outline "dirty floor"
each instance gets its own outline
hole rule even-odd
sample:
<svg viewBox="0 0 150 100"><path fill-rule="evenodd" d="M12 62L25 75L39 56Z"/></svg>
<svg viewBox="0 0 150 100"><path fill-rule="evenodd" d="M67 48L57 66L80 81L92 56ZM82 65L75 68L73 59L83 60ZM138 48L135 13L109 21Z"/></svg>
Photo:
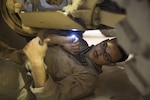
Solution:
<svg viewBox="0 0 150 100"><path fill-rule="evenodd" d="M127 76L125 68L121 68L114 66L116 67L104 66L103 67L103 73L99 75L99 82L98 82L96 90L95 89L94 94L81 100L140 100L139 97L140 96L139 93L136 88L132 84L128 78L128 76Z"/></svg>

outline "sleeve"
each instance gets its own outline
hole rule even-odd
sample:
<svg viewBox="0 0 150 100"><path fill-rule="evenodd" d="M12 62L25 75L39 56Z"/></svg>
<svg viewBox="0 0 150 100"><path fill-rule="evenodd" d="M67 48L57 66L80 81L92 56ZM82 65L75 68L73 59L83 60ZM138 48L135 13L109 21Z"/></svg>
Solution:
<svg viewBox="0 0 150 100"><path fill-rule="evenodd" d="M91 94L94 90L96 86L98 79L98 74L95 72L89 67L91 67L90 65L86 67L81 66L76 64L76 62L69 57L67 56L64 57L62 53L60 57L59 55L59 59L62 55L63 57L63 58L59 60L55 60L55 58L54 57L58 58L58 56L48 55L49 54L54 54L55 52L59 53L61 52L56 51L56 49L53 50L55 51L48 51L52 53L48 53L47 56L47 60L45 60L45 62L48 68L56 68L57 66L56 62L57 63L60 65L61 72L66 71L70 71L70 74L69 72L67 77L65 74L66 77L59 79L56 80L53 74L55 74L58 70L51 69L47 70L50 71L46 73L48 74L48 79L44 86L45 87L37 88L31 87L31 91L36 95L37 99L38 100L71 100L80 98L88 95ZM54 70L53 73L51 73L49 72L53 70ZM52 62L54 65L53 67L49 67L52 66ZM54 59L52 60L51 57L53 57ZM71 66L72 65L72 67L68 67ZM69 68L68 69L68 70L65 69ZM67 57L66 59L64 58ZM64 55L66 55L65 53ZM51 60L49 60L50 58ZM70 63L71 65L69 65ZM61 75L60 73L59 75ZM69 61L69 64L68 63Z"/></svg>
<svg viewBox="0 0 150 100"><path fill-rule="evenodd" d="M38 100L49 100L50 99L55 100L59 100L57 99L58 95L57 97L58 92L56 87L56 83L52 80L51 76L48 76L48 78L47 82L46 82L44 87L36 88L34 87L34 83L31 84L30 89L33 94L35 94L35 95L37 99ZM31 71L31 67L32 67L29 61L27 60L25 65L27 70L28 70L28 73L27 74L31 76L32 76ZM47 69L47 67L45 64L45 69Z"/></svg>
<svg viewBox="0 0 150 100"><path fill-rule="evenodd" d="M38 100L68 100L77 99L81 97L89 95L95 88L97 81L97 77L94 75L86 73L81 73L77 74L74 74L69 76L65 78L60 81L59 81L54 82L50 75L49 78L46 83L44 87L40 88L35 88L31 87L31 91L36 95L37 99Z"/></svg>
<svg viewBox="0 0 150 100"><path fill-rule="evenodd" d="M59 85L60 93L62 93L58 96L60 96L59 99L60 100L69 100L78 99L82 97L86 96L90 94L94 91L97 81L97 80L96 76L90 75L92 74L83 73L79 73L81 74L72 75L67 77L59 82L58 81Z"/></svg>
<svg viewBox="0 0 150 100"><path fill-rule="evenodd" d="M44 87L36 88L35 89L32 85L30 88L32 92L33 93L34 93L37 99L38 100L59 100L58 97L59 91L57 87L55 82L53 81L51 77L49 77L49 78L45 84L45 86Z"/></svg>

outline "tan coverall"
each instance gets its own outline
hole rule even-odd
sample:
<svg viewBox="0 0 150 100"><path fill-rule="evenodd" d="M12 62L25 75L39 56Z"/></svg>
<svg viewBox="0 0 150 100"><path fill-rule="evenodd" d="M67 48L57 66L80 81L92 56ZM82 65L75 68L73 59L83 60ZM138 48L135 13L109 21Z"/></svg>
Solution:
<svg viewBox="0 0 150 100"><path fill-rule="evenodd" d="M87 66L83 66L75 57L65 51L59 46L54 46L56 47L50 47L47 52L45 60L45 63L47 67L46 72L47 70L48 79L44 87L40 88L35 88L31 87L31 91L36 95L37 99L38 100L70 100L75 99L86 96L92 93L96 86L98 78L98 73L95 69L92 63L87 59L88 64Z"/></svg>
<svg viewBox="0 0 150 100"><path fill-rule="evenodd" d="M15 52L17 53L12 52L12 57L10 57L10 59L11 61L16 63L21 66L15 67L21 69L18 78L20 79L19 80L13 81L15 85L15 81L17 83L16 86L20 86L15 88L18 89L14 91L18 92L17 91L19 92L17 99L18 100L36 100L34 97L35 96L30 96L30 94L34 93L36 96L37 100L68 100L78 99L81 97L87 96L93 92L97 84L98 78L98 73L95 68L93 64L87 59L88 64L87 66L83 66L75 57L67 52L59 46L52 46L54 47L49 47L45 58L45 62L48 79L44 87L39 88L35 88L34 86L34 82L31 83L32 80L28 79L28 76L32 75L25 69L29 70L31 66L30 65L29 63L25 63L26 67L24 67L24 61L22 52L20 53ZM7 69L5 73L5 74L10 73ZM2 68L4 64L1 64L1 68ZM28 88L28 84L30 84L30 88ZM9 61L5 62L8 63L12 63ZM5 93L8 93L6 89ZM3 60L2 63L5 63ZM30 91L31 88L32 93ZM10 64L8 67L8 69L10 65L11 66ZM3 82L3 80L0 81ZM18 94L16 93L15 93L16 95ZM17 79L17 76L15 76L16 77ZM0 97L1 99L1 95Z"/></svg>

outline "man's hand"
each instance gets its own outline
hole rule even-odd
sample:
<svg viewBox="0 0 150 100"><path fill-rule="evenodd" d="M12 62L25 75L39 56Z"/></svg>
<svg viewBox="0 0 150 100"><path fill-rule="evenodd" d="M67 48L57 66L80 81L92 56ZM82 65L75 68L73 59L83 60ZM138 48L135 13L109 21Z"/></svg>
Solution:
<svg viewBox="0 0 150 100"><path fill-rule="evenodd" d="M72 54L75 55L79 53L80 51L79 47L79 43L77 42L75 43L70 43L72 44L68 43L64 44L63 46L65 49L66 50Z"/></svg>
<svg viewBox="0 0 150 100"><path fill-rule="evenodd" d="M48 38L49 38L52 40L48 43L55 43L60 45L64 47L65 50L74 55L78 54L80 50L79 46L79 42L78 37L73 43L72 36L66 36L68 37L62 36L58 36L60 35L51 34L53 35L49 35Z"/></svg>
<svg viewBox="0 0 150 100"><path fill-rule="evenodd" d="M46 53L47 47L47 43L51 40L49 39L44 39L44 40L41 44L41 41L39 37L35 37L37 38L32 39L24 48L23 50L26 55L31 63L42 61L43 61L44 58Z"/></svg>
<svg viewBox="0 0 150 100"><path fill-rule="evenodd" d="M66 50L72 54L75 55L79 53L80 51L79 45L79 41L77 37L77 39L74 43L72 40L72 38L73 37L69 36L67 37L66 38L66 42L61 45L64 47L65 51Z"/></svg>

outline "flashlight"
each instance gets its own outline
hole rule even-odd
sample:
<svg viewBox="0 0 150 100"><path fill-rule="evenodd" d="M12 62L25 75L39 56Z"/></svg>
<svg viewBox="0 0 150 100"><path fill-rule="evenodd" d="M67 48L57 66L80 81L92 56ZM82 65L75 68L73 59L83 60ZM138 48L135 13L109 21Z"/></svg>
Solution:
<svg viewBox="0 0 150 100"><path fill-rule="evenodd" d="M72 41L72 43L75 43L78 39L75 35L71 35Z"/></svg>

